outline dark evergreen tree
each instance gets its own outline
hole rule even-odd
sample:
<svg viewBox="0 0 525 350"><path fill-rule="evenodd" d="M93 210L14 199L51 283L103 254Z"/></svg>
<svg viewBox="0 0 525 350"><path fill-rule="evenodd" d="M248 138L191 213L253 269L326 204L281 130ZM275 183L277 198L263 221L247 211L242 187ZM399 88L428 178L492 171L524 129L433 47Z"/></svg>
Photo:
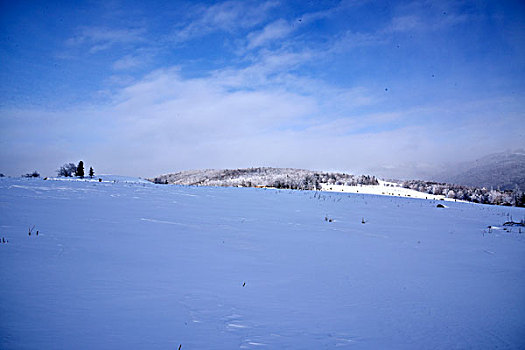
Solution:
<svg viewBox="0 0 525 350"><path fill-rule="evenodd" d="M92 179L94 175L94 171L92 167L90 167L89 172L90 179L91 177Z"/></svg>
<svg viewBox="0 0 525 350"><path fill-rule="evenodd" d="M75 174L75 176L83 178L84 176L84 166L83 161L80 161L78 164Z"/></svg>

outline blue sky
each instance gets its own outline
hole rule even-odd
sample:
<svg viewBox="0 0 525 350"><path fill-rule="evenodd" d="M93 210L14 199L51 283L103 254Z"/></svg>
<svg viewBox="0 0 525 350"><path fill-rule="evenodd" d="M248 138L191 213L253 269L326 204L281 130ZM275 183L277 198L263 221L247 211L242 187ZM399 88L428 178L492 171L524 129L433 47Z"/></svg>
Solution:
<svg viewBox="0 0 525 350"><path fill-rule="evenodd" d="M170 1L2 2L0 6L0 172L14 176L37 169L44 175L52 175L62 163L83 161L100 172L147 176L187 169L271 166L343 171L401 178L428 178L458 162L509 149L525 148L525 4L520 1L275 1Z"/></svg>

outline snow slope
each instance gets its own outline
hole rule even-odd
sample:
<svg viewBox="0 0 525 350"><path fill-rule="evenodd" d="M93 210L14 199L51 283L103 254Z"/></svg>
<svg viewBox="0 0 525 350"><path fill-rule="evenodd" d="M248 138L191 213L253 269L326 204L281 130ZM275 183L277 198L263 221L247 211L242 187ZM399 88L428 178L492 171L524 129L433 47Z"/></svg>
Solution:
<svg viewBox="0 0 525 350"><path fill-rule="evenodd" d="M446 209L436 208L437 201L357 194L246 188L192 187L126 182L47 181L36 179L0 179L0 236L10 241L0 245L0 349L179 349L359 349L401 348L408 349L500 348L516 349L525 347L525 236L514 226L511 231L485 229L490 225L499 227L512 216L514 222L525 218L525 209L449 202ZM32 236L27 229L35 225Z"/></svg>
<svg viewBox="0 0 525 350"><path fill-rule="evenodd" d="M396 183L382 180L378 180L379 185L361 185L351 186L330 184L322 183L322 191L369 194L380 195L404 197L408 197L433 200L441 200L457 202L460 201L450 198L448 198L442 195L437 195L429 194L406 188L403 187Z"/></svg>

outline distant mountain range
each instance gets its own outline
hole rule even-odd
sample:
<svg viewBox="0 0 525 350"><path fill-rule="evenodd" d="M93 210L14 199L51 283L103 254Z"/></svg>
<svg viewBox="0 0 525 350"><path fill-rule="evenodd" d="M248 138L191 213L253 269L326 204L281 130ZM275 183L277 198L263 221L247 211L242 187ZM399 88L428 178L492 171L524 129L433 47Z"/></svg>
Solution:
<svg viewBox="0 0 525 350"><path fill-rule="evenodd" d="M464 163L459 165L454 172L450 172L437 176L435 180L443 182L469 186L491 188L503 190L515 190L517 185L521 191L525 191L525 150L517 150L491 154L471 162Z"/></svg>

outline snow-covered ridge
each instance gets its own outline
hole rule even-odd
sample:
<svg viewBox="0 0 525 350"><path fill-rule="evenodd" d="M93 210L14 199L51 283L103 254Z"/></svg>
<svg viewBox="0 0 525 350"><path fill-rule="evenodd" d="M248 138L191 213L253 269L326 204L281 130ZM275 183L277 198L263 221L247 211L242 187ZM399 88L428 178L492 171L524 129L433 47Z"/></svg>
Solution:
<svg viewBox="0 0 525 350"><path fill-rule="evenodd" d="M369 175L353 175L342 173L319 172L301 169L281 168L247 168L249 169L201 170L194 170L162 175L148 180L160 184L173 184L203 186L265 187L306 190L317 190L381 195L439 200L460 201L467 201L476 203L517 206L525 206L525 195L521 190L506 191L416 180L404 181L384 181Z"/></svg>
<svg viewBox="0 0 525 350"><path fill-rule="evenodd" d="M268 187L290 189L313 190L320 190L322 183L345 185L349 186L362 184L363 185L370 185L379 184L375 176L363 175L358 176L342 173L337 173L319 172L301 169L283 168L259 167L257 168L235 169L223 169L193 170L170 174L166 174L149 180L161 184L172 184L206 186L227 186L250 187Z"/></svg>

